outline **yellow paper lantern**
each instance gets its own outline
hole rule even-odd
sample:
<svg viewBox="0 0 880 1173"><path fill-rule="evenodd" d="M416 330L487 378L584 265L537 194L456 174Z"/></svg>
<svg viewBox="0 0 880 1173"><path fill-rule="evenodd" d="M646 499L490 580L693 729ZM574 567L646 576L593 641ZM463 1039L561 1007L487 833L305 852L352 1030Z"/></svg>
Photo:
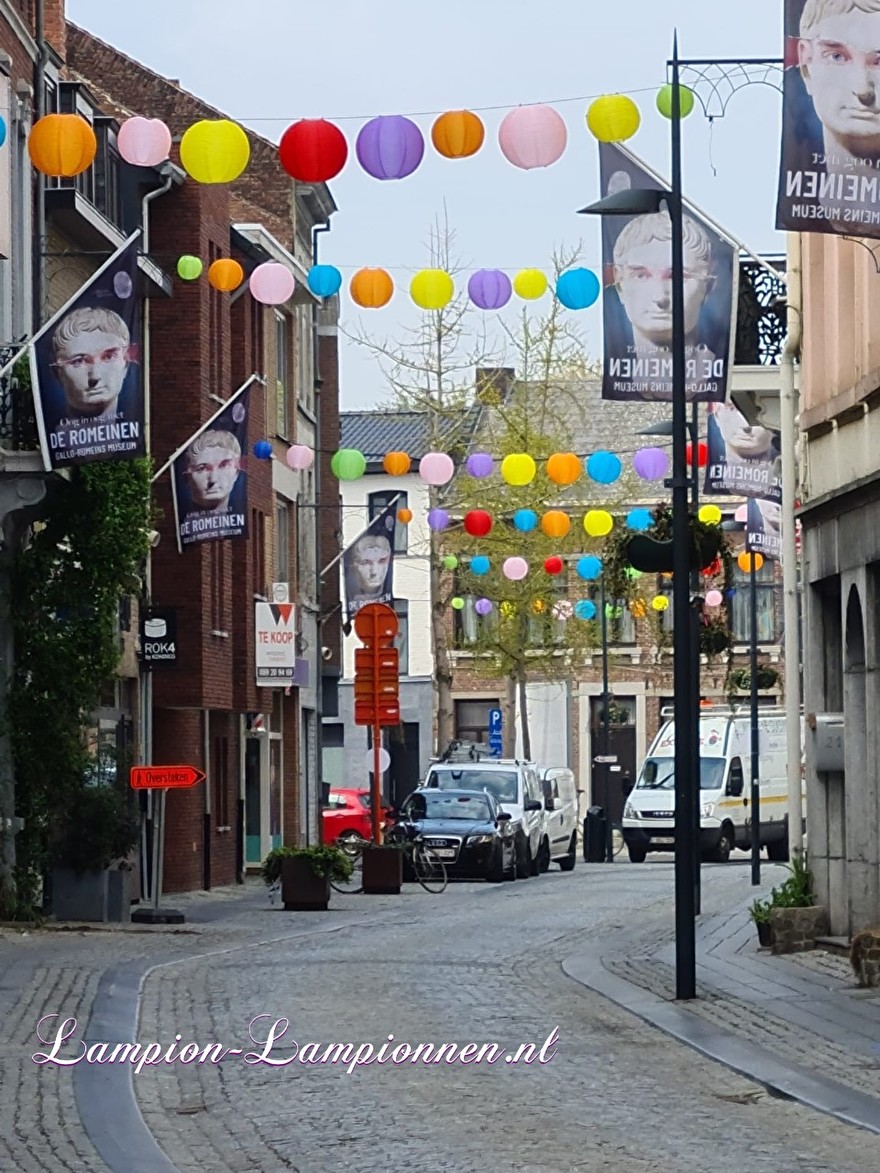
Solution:
<svg viewBox="0 0 880 1173"><path fill-rule="evenodd" d="M412 521L413 515L412 511L407 508L403 508L397 511L397 519L400 523L405 525L408 524Z"/></svg>
<svg viewBox="0 0 880 1173"><path fill-rule="evenodd" d="M516 453L505 456L501 463L501 474L504 481L512 486L523 486L528 484L534 479L536 472L536 463L530 455L523 453Z"/></svg>
<svg viewBox="0 0 880 1173"><path fill-rule="evenodd" d="M586 532L590 537L603 537L610 533L613 528L613 519L611 514L605 510L591 510L586 515L584 519L583 525Z"/></svg>
<svg viewBox="0 0 880 1173"><path fill-rule="evenodd" d="M500 605L500 611L503 617L510 618L514 616L516 612L516 605L508 601L503 601Z"/></svg>
<svg viewBox="0 0 880 1173"><path fill-rule="evenodd" d="M669 608L669 600L667 596L663 595L656 595L652 600L652 607L655 612L661 613L665 611Z"/></svg>
<svg viewBox="0 0 880 1173"><path fill-rule="evenodd" d="M764 563L764 559L762 554L743 551L738 556L737 562L740 570L745 573L749 573L752 568L752 562L754 559L754 568L756 572L760 571Z"/></svg>
<svg viewBox="0 0 880 1173"><path fill-rule="evenodd" d="M391 476L397 477L405 475L409 472L411 465L411 460L407 453L397 451L387 453L383 459L383 468L386 473Z"/></svg>
<svg viewBox="0 0 880 1173"><path fill-rule="evenodd" d="M183 135L180 144L180 163L190 176L200 184L218 184L231 182L240 176L247 166L250 156L250 145L245 131L237 124L225 119L212 120L201 120L189 127Z"/></svg>
<svg viewBox="0 0 880 1173"><path fill-rule="evenodd" d="M221 258L212 263L208 271L208 279L213 288L223 292L231 292L238 288L244 280L244 272L241 265L237 261L227 258Z"/></svg>
<svg viewBox="0 0 880 1173"><path fill-rule="evenodd" d="M454 283L449 273L440 269L427 269L421 271L414 276L410 285L410 294L413 301L419 308L428 311L437 311L447 306L454 296Z"/></svg>
<svg viewBox="0 0 880 1173"><path fill-rule="evenodd" d="M37 120L28 136L27 147L33 166L43 174L54 177L73 177L88 169L94 160L97 149L97 140L93 129L85 119L76 114L49 114Z"/></svg>
<svg viewBox="0 0 880 1173"><path fill-rule="evenodd" d="M558 485L567 486L576 482L582 474L582 463L574 453L555 453L548 458L546 469L548 479Z"/></svg>
<svg viewBox="0 0 880 1173"><path fill-rule="evenodd" d="M589 107L586 117L587 125L592 134L601 142L607 143L622 142L632 137L639 128L641 119L638 108L631 98L621 94L598 97Z"/></svg>
<svg viewBox="0 0 880 1173"><path fill-rule="evenodd" d="M548 288L548 280L545 274L540 270L532 268L522 270L515 275L513 282L513 288L517 296L524 300L534 300L543 296Z"/></svg>
<svg viewBox="0 0 880 1173"><path fill-rule="evenodd" d="M558 510L551 510L544 514L541 520L541 528L545 535L551 538L562 538L566 536L570 529L570 520L567 514Z"/></svg>
<svg viewBox="0 0 880 1173"><path fill-rule="evenodd" d="M381 268L364 268L355 273L351 280L349 290L353 301L358 305L364 308L381 308L390 301L394 291L394 284L389 274Z"/></svg>
<svg viewBox="0 0 880 1173"><path fill-rule="evenodd" d="M722 514L721 510L717 505L711 504L701 506L698 512L698 517L700 521L706 524L718 524L722 518Z"/></svg>

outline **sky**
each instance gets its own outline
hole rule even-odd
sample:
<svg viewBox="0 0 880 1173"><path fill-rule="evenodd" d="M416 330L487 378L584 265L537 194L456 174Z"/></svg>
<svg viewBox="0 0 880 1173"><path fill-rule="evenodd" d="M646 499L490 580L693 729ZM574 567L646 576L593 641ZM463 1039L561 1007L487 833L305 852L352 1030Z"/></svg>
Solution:
<svg viewBox="0 0 880 1173"><path fill-rule="evenodd" d="M326 117L338 123L350 143L349 163L329 187L339 208L320 244L320 260L343 270L341 324L347 332L366 331L378 344L397 342L420 320L407 290L413 274L428 264L428 236L438 216L446 216L465 285L469 272L481 268L550 270L554 248L582 248L579 264L600 271L599 221L575 211L599 197L597 145L584 122L590 100L611 91L629 93L642 111L642 127L626 145L658 172L668 176L669 122L655 110L655 92L663 84L676 28L682 59L777 58L782 54L782 0L608 0L446 0L440 5L406 0L335 0L332 6L287 0L153 0L137 5L111 0L67 0L67 17L274 142L298 118ZM755 253L783 253L785 236L773 228L782 96L771 85L751 84L733 93L723 116L708 120L699 105L683 125L684 195ZM379 114L413 115L428 141L424 161L416 173L401 181L378 182L362 171L354 156L354 141L362 123ZM565 118L569 142L564 156L550 168L523 171L510 164L498 149L497 127L509 108L547 102ZM382 370L366 347L341 338L341 396L343 409L372 408L390 398ZM479 154L469 160L444 160L430 147L430 126L439 112L464 108L478 112L486 125L486 141ZM395 281L395 298L384 309L361 311L347 297L348 281L361 266L386 267ZM577 313L589 354L602 354L599 306ZM490 339L498 330L487 313Z"/></svg>

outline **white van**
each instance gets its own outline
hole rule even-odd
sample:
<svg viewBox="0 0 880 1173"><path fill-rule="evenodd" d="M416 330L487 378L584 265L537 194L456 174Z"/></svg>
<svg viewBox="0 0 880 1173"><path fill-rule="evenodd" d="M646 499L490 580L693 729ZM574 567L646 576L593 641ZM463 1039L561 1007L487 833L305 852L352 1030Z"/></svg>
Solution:
<svg viewBox="0 0 880 1173"><path fill-rule="evenodd" d="M550 767L540 770L540 777L544 798L544 832L546 843L546 857L548 861L558 863L562 871L574 870L577 858L578 801L579 797L573 772L569 769L561 767Z"/></svg>
<svg viewBox="0 0 880 1173"><path fill-rule="evenodd" d="M751 742L749 709L714 706L700 713L700 847L703 858L724 863L734 847L748 849L751 843L750 789L751 785ZM623 811L622 833L632 862L643 862L649 852L674 850L674 765L675 729L673 720L666 720L651 747ZM786 723L783 709L759 709L760 845L767 848L769 860L782 861L788 859L788 824ZM672 709L664 709L661 716L672 716ZM800 815L803 824L803 788Z"/></svg>

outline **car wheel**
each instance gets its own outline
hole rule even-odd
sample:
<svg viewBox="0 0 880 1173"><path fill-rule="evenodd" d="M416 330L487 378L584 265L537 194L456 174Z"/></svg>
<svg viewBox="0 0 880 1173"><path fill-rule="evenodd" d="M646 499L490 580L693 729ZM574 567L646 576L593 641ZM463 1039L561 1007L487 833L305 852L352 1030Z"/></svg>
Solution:
<svg viewBox="0 0 880 1173"><path fill-rule="evenodd" d="M538 869L540 873L545 873L549 870L551 859L549 841L545 838L541 844L538 855Z"/></svg>
<svg viewBox="0 0 880 1173"><path fill-rule="evenodd" d="M336 847L350 855L356 855L362 842L362 837L354 830L348 830L340 833L336 841Z"/></svg>
<svg viewBox="0 0 880 1173"><path fill-rule="evenodd" d="M577 858L577 836L575 832L572 837L568 854L558 860L561 871L571 871L575 869Z"/></svg>
<svg viewBox="0 0 880 1173"><path fill-rule="evenodd" d="M509 881L515 881L517 878L517 855L515 845L509 853L509 861L504 873L504 880Z"/></svg>
<svg viewBox="0 0 880 1173"><path fill-rule="evenodd" d="M722 827L719 839L717 844L711 853L711 860L714 862L724 863L728 861L733 844L734 838L732 829L727 823Z"/></svg>
<svg viewBox="0 0 880 1173"><path fill-rule="evenodd" d="M506 877L504 863L504 851L502 843L498 843L493 859L492 864L486 875L486 879L491 882L502 882Z"/></svg>
<svg viewBox="0 0 880 1173"><path fill-rule="evenodd" d="M645 862L647 854L646 849L628 846L628 853L630 862L637 864Z"/></svg>
<svg viewBox="0 0 880 1173"><path fill-rule="evenodd" d="M516 860L516 874L517 878L527 878L531 874L532 862L529 844L527 840L524 838L517 843Z"/></svg>

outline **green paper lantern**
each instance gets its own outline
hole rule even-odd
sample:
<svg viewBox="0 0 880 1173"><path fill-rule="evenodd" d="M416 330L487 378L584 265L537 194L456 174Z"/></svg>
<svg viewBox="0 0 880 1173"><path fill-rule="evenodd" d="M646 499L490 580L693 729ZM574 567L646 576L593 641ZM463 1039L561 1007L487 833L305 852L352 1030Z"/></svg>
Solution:
<svg viewBox="0 0 880 1173"><path fill-rule="evenodd" d="M177 265L177 271L178 275L182 280L191 281L198 279L201 275L203 270L203 264L200 258L190 255L184 255L179 258Z"/></svg>
<svg viewBox="0 0 880 1173"><path fill-rule="evenodd" d="M443 565L446 570L453 571L458 568L459 562L457 557L451 553L443 557Z"/></svg>
<svg viewBox="0 0 880 1173"><path fill-rule="evenodd" d="M657 109L665 118L672 119L673 86L671 84L665 84L658 92L656 100ZM695 96L692 90L685 86L679 85L680 114L682 118L686 117L693 111L695 103Z"/></svg>
<svg viewBox="0 0 880 1173"><path fill-rule="evenodd" d="M331 471L340 481L355 481L364 475L366 467L366 461L363 453L355 449L339 449L331 459Z"/></svg>
<svg viewBox="0 0 880 1173"><path fill-rule="evenodd" d="M457 611L464 610L465 602L463 598L457 596L452 598L451 603L452 608Z"/></svg>
<svg viewBox="0 0 880 1173"><path fill-rule="evenodd" d="M634 581L640 578L642 572L631 566L626 568L624 572L627 579Z"/></svg>

